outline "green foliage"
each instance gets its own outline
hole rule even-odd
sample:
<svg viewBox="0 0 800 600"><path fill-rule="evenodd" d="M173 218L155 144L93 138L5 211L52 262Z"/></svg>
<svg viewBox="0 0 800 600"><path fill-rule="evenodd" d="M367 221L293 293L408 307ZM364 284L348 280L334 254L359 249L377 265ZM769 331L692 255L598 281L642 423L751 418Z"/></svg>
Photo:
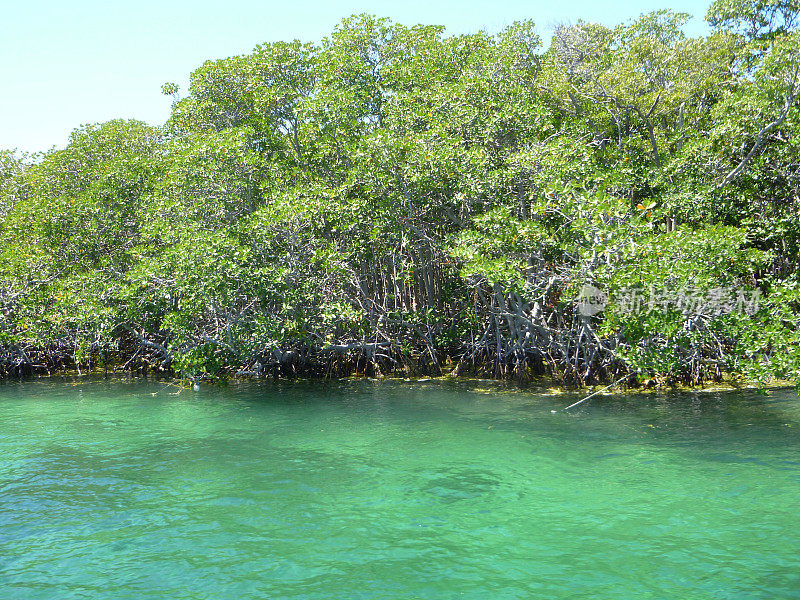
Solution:
<svg viewBox="0 0 800 600"><path fill-rule="evenodd" d="M709 8L707 14L707 21L712 25L718 28L734 32L750 40L768 39L794 30L800 22L800 3L796 0L716 0Z"/></svg>
<svg viewBox="0 0 800 600"><path fill-rule="evenodd" d="M699 39L682 34L688 15L660 10L612 28L584 22L558 28L546 51L531 21L516 22L498 33L446 36L439 26L405 26L365 14L346 18L321 43L277 42L260 45L248 54L207 62L193 72L186 97L168 82L161 91L172 98L172 116L162 129L134 121L115 121L76 129L67 147L33 158L0 152L0 343L36 348L58 343L85 358L111 351L189 376L222 376L300 357L330 357L353 348L363 358L439 366L448 358L473 365L488 360L495 375L543 364L564 378L580 382L634 371L642 381L697 381L727 373L756 379L797 377L798 254L800 250L800 155L798 6L790 0L718 0L708 11L713 34ZM688 311L672 305L626 313L617 302L628 290L657 288L708 294L723 287L761 294L762 301L754 311ZM586 282L603 288L612 300L606 311L582 320L572 301Z"/></svg>

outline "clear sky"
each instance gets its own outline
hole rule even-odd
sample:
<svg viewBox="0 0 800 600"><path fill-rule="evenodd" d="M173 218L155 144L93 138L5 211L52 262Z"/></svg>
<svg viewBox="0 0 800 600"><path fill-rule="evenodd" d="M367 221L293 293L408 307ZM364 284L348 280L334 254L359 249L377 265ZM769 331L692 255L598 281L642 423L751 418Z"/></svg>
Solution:
<svg viewBox="0 0 800 600"><path fill-rule="evenodd" d="M574 0L570 2L517 0L402 0L390 3L352 0L146 0L122 2L115 0L0 0L0 148L39 151L65 144L70 131L79 125L117 118L137 118L157 125L167 118L171 100L160 93L161 83L175 81L185 91L189 73L206 60L248 52L258 43L296 38L305 41L319 41L345 16L364 12L387 17L407 25L419 23L446 25L448 33L469 33L483 29L493 32L516 20L532 18L545 39L555 24L581 19L613 25L662 7L687 12L696 17L686 30L691 36L707 32L702 20L710 0Z"/></svg>

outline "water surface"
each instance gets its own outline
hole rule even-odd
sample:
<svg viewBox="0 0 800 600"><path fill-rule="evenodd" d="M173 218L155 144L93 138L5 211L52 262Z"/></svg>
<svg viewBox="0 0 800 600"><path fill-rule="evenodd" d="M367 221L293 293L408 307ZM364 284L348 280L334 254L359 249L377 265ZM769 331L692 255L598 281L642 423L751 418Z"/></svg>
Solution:
<svg viewBox="0 0 800 600"><path fill-rule="evenodd" d="M570 413L550 413L576 399L475 382L374 382L249 384L185 391L157 382L85 378L0 384L0 599L170 599L277 598L300 599L598 598L611 599L800 599L800 402L793 391L672 394L598 398Z"/></svg>

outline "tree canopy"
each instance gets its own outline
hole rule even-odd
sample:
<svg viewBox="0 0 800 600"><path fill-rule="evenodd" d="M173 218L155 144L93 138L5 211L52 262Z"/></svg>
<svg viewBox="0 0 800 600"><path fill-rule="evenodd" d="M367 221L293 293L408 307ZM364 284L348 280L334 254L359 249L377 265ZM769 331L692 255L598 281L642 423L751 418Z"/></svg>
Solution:
<svg viewBox="0 0 800 600"><path fill-rule="evenodd" d="M498 32L448 36L440 26L405 26L365 14L346 18L321 43L282 42L259 45L249 54L207 62L194 71L185 97L173 83L162 88L173 100L171 117L163 127L123 119L76 129L66 148L31 158L0 151L0 340L7 356L42 369L96 365L167 370L189 377L251 373L336 375L357 372L475 373L525 378L544 373L578 385L625 378L642 383L700 382L728 376L759 380L800 378L800 262L800 4L793 0L716 0L706 16L713 29L707 37L687 38L681 30L689 15L663 10L611 28L585 22L557 28L546 50L531 21L517 22ZM581 311L585 286L604 291L603 310Z"/></svg>

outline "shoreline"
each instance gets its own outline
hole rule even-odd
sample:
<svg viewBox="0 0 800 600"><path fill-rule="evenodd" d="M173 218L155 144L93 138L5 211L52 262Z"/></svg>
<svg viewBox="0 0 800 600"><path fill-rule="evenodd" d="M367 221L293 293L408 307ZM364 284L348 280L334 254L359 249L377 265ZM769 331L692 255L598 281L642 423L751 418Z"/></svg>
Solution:
<svg viewBox="0 0 800 600"><path fill-rule="evenodd" d="M310 375L299 375L292 377L276 377L256 374L234 375L223 378L185 378L163 372L134 372L127 370L106 370L102 368L80 369L69 368L47 373L0 377L0 385L7 382L27 382L47 380L96 378L153 381L190 390L195 382L214 387L256 382L261 383L288 384L297 383L318 384L368 381L378 383L412 384L427 383L447 383L484 384L497 388L507 388L505 391L525 391L539 388L539 393L550 396L576 395L618 396L682 392L703 393L731 392L744 390L773 391L798 388L792 381L775 379L768 382L729 379L717 382L707 382L691 385L678 383L649 385L610 385L601 383L579 387L574 385L565 385L553 377L539 376L520 381L510 378L489 378L468 374L455 374L451 372L436 376L426 375L404 376L391 375L371 377L361 373L335 377L323 377ZM503 391L499 389L486 389L487 393Z"/></svg>

